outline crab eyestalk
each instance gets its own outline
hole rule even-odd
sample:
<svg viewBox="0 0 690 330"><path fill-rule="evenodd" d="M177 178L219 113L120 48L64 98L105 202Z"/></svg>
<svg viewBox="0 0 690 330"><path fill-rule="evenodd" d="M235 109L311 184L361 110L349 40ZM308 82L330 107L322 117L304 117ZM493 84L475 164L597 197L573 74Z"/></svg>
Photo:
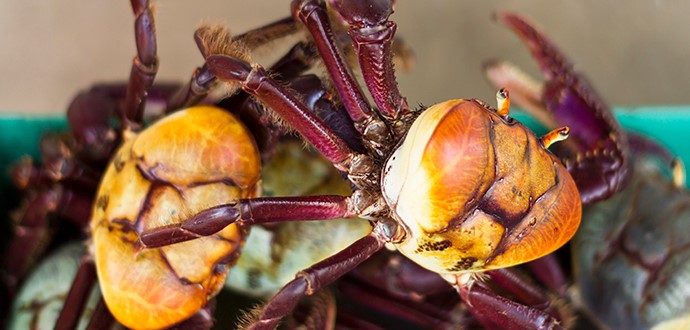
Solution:
<svg viewBox="0 0 690 330"><path fill-rule="evenodd" d="M497 102L497 109L496 113L500 116L505 119L507 118L509 114L510 104L509 92L506 88L502 88L497 92L496 96Z"/></svg>

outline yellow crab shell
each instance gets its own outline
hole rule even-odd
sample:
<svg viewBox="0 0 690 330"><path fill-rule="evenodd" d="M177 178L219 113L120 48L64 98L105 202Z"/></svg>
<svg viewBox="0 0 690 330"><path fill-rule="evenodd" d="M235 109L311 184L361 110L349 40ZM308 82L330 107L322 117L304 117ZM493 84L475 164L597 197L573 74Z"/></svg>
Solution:
<svg viewBox="0 0 690 330"><path fill-rule="evenodd" d="M145 230L178 223L206 208L255 195L260 177L260 156L252 136L236 118L224 110L207 106L199 106L175 113L159 121L139 134L125 141L109 165L100 185L90 225L98 277L105 302L116 319L127 327L141 329L165 328L189 318L205 305L208 299L216 295L224 283L229 263L233 263L244 241L245 232L235 225L231 225L214 235L159 248L143 249L138 241L138 234Z"/></svg>
<svg viewBox="0 0 690 330"><path fill-rule="evenodd" d="M543 147L542 142L527 128L518 122L501 118L487 105L478 100L452 100L429 107L416 120L402 143L389 159L384 168L382 191L395 216L403 224L408 236L396 246L400 252L427 269L443 274L452 274L506 267L535 259L553 251L567 242L574 234L579 225L581 214L581 202L574 181L560 161Z"/></svg>

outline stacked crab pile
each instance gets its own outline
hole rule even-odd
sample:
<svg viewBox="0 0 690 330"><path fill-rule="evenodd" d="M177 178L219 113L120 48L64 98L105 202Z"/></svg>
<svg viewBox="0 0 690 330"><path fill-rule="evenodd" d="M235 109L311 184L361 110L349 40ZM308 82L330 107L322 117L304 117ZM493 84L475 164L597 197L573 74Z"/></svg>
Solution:
<svg viewBox="0 0 690 330"><path fill-rule="evenodd" d="M394 322L425 327L482 326L487 328L561 328L571 326L567 280L552 253L571 239L579 226L583 204L593 204L627 188L629 191L590 209L587 217L640 207L631 196L638 190L666 190L675 201L686 197L680 189L648 187L644 179L628 179L647 169L631 165L629 145L635 152L670 160L672 157L653 142L638 136L625 136L604 104L572 69L557 49L539 32L516 15L499 15L499 20L515 30L527 43L549 81L536 90L512 67L498 62L487 67L490 79L514 92L513 97L554 131L539 137L509 115L511 95L503 87L497 94L497 108L477 99L451 100L413 110L396 86L393 50L402 42L395 38L396 23L387 20L392 13L392 1L331 1L332 16L322 0L293 0L292 16L234 37L220 27L200 27L194 38L205 61L184 86L153 84L158 65L153 16L148 1L131 1L136 19L137 52L127 86L98 86L78 96L67 111L71 134L48 137L42 149L42 164L23 162L13 174L27 194L28 208L22 214L2 267L9 299L49 239L48 218L70 218L89 235L87 255L83 256L56 321L55 328L74 328L86 308L91 313L87 328L111 328L116 322L128 328L210 328L214 323L215 298L229 278L226 285L258 295L273 295L247 318L247 328L274 329L287 316L289 326L375 328ZM651 326L684 314L688 307L662 311L662 302L650 309L649 297L638 292L610 292L608 299L628 299L634 308L600 309L590 294L619 280L614 276L598 276L603 264L632 254L621 231L613 242L601 244L608 254L591 250L591 236L579 238L574 246L583 307L601 324L618 324L634 309L630 326ZM673 237L664 252L634 259L649 267L636 273L619 271L662 287L654 292L661 296L684 276L664 261L684 252ZM310 35L269 68L251 62L250 52L265 42L301 32L303 27ZM375 106L368 101L350 70L345 53L354 51L363 80ZM18 309L39 305L35 301L21 302L28 294L20 293L16 302L14 322L22 322ZM148 114L152 101L164 103L164 117ZM318 62L325 66L327 78L305 73ZM101 296L92 296L95 307L84 306L97 282ZM605 231L599 221L586 226L593 233ZM558 141L568 138L554 154L545 149ZM313 148L301 150L292 131ZM40 312L31 313L27 322L39 324ZM225 88L225 97L214 96L218 88ZM677 298L669 293L658 300ZM525 276L530 272L540 285ZM625 216L615 216L626 226Z"/></svg>

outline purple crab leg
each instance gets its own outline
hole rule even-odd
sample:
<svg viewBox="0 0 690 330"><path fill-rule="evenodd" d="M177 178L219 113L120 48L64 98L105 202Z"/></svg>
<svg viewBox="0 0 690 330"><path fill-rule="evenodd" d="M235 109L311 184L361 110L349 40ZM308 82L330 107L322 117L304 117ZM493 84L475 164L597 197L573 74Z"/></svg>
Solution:
<svg viewBox="0 0 690 330"><path fill-rule="evenodd" d="M85 330L90 330L111 329L115 323L115 319L110 312L102 297L101 297L98 302L92 314L91 319Z"/></svg>
<svg viewBox="0 0 690 330"><path fill-rule="evenodd" d="M336 300L330 290L326 289L317 292L308 299L302 300L287 319L285 324L288 329L308 328L311 329L331 329L336 321L337 313Z"/></svg>
<svg viewBox="0 0 690 330"><path fill-rule="evenodd" d="M119 142L119 137L116 129L113 125L112 120L117 117L119 101L124 98L128 88L125 83L110 83L96 85L85 91L78 94L69 105L67 112L67 117L71 132L75 139L79 158L88 163L103 168ZM147 104L158 104L163 105L178 88L178 84L170 83L156 83L147 92Z"/></svg>
<svg viewBox="0 0 690 330"><path fill-rule="evenodd" d="M259 224L297 221L322 220L354 217L351 202L349 197L333 195L324 195L322 196L273 197L246 199L240 199L230 204L221 205L202 211L183 222L171 226L161 227L142 232L140 236L141 243L148 248L159 247L214 234L229 225L234 223L244 226Z"/></svg>
<svg viewBox="0 0 690 330"><path fill-rule="evenodd" d="M438 308L438 306L422 301L415 301L408 299L403 299L377 288L372 288L368 284L359 283L362 281L346 278L339 280L338 285L339 293L350 300L374 310L381 311L425 328L445 328L450 326L450 320L453 318L448 315L455 310L447 310ZM447 291L449 288L448 284L441 279Z"/></svg>
<svg viewBox="0 0 690 330"><path fill-rule="evenodd" d="M397 119L411 112L406 100L400 94L395 76L392 55L392 45L397 25L393 22L388 20L389 16L393 13L392 0L360 1L353 1L333 0L334 7L350 26L349 31L357 55L364 80L380 113L390 120Z"/></svg>
<svg viewBox="0 0 690 330"><path fill-rule="evenodd" d="M308 268L298 272L295 279L288 283L263 306L260 315L247 329L275 329L281 320L294 308L301 297L305 295L310 295L329 284L352 269L375 253L383 248L387 240L381 232L383 228L375 227L370 234L356 241L346 248L332 256Z"/></svg>
<svg viewBox="0 0 690 330"><path fill-rule="evenodd" d="M563 329L560 322L547 313L539 309L530 307L513 301L498 295L485 287L480 282L476 282L472 285L455 285L456 288L462 299L470 306L469 310L482 324L488 328L505 329Z"/></svg>
<svg viewBox="0 0 690 330"><path fill-rule="evenodd" d="M516 297L516 301L527 306L546 312L554 318L564 324L571 319L570 311L566 309L561 309L558 303L554 302L553 297L549 296L542 288L537 286L514 268L507 268L505 269L499 269L486 272L493 282L504 289L512 295Z"/></svg>
<svg viewBox="0 0 690 330"><path fill-rule="evenodd" d="M53 183L61 183L75 185L86 190L94 190L100 180L100 173L96 170L88 166L72 155L65 155L65 158L49 159L44 158L43 166L36 166L29 158L12 167L11 171L13 180L19 189L25 189L28 187L37 187L49 185Z"/></svg>
<svg viewBox="0 0 690 330"><path fill-rule="evenodd" d="M420 297L446 292L450 289L448 283L438 274L423 268L409 259L398 253L394 253L386 251L382 251L363 264L348 276L357 278L360 281L382 289L391 294L419 301Z"/></svg>
<svg viewBox="0 0 690 330"><path fill-rule="evenodd" d="M372 118L373 113L363 94L349 70L337 45L335 37L329 22L325 5L322 1L314 0L293 0L292 7L293 16L304 24L312 35L315 44L333 81L334 86L338 93L345 108L352 119L355 123L355 127L362 133L366 124Z"/></svg>
<svg viewBox="0 0 690 330"><path fill-rule="evenodd" d="M293 34L299 31L295 22L288 17L236 36L230 38L228 33L226 40L219 40L211 41L206 38L206 30L212 29L204 25L195 31L194 38L198 48L204 58L212 54L214 47L239 43L250 49L261 46L267 42ZM197 104L207 95L216 82L215 76L211 73L205 64L195 70L189 82L181 88L177 92L170 100L166 108L167 113L188 107ZM277 63L280 67L271 67L271 73L275 70L288 70L287 65L295 68L280 75L300 74L305 66L310 66L314 56L306 43L300 43ZM298 65L299 61L303 63L302 66Z"/></svg>
<svg viewBox="0 0 690 330"><path fill-rule="evenodd" d="M107 95L90 90L79 94L72 100L67 111L67 116L70 128L78 146L83 146L81 154L88 161L96 163L106 163L110 155L114 150L118 141L118 137L114 128L112 127L111 120L117 112L117 103Z"/></svg>
<svg viewBox="0 0 690 330"><path fill-rule="evenodd" d="M122 108L122 114L126 120L126 125L132 124L140 126L143 122L143 113L148 91L152 85L158 70L157 46L153 14L148 0L130 0L135 17L135 34L137 50L137 54L134 58L130 75L128 87Z"/></svg>
<svg viewBox="0 0 690 330"><path fill-rule="evenodd" d="M572 131L569 139L559 148L555 149L576 181L583 203L587 204L607 198L622 188L627 180L629 172L629 157L627 153L627 140L607 105L603 102L586 80L574 71L573 67L549 39L519 16L511 13L497 14L497 19L517 33L527 46L538 64L546 80L543 86L536 87L534 83L523 81L524 75L515 68L503 63L495 62L487 66L487 74L494 84L509 88L516 96L514 101L529 110L533 110L537 118L552 128L556 126L569 126Z"/></svg>
<svg viewBox="0 0 690 330"><path fill-rule="evenodd" d="M83 312L85 306L91 291L97 279L95 265L91 256L87 255L81 258L80 264L64 303L63 308L55 324L55 329L62 330L75 329Z"/></svg>
<svg viewBox="0 0 690 330"><path fill-rule="evenodd" d="M5 254L2 259L3 267L2 279L11 295L29 268L32 257L41 252L48 229L48 222L51 215L66 218L82 227L89 218L92 202L91 198L81 193L60 187L56 186L39 190L29 201L21 211L21 216L14 230L13 238L8 244Z"/></svg>
<svg viewBox="0 0 690 330"><path fill-rule="evenodd" d="M18 224L15 228L13 238L9 244L3 258L3 270L2 279L6 287L11 300L15 293L15 289L27 271L29 266L29 261L34 253L40 249L40 243L47 234L47 214L54 209L55 201L55 194L47 190L45 190L32 197Z"/></svg>
<svg viewBox="0 0 690 330"><path fill-rule="evenodd" d="M319 77L315 75L305 75L289 80L289 87L301 95L301 97L306 107L324 121L325 124L339 136L354 150L358 152L363 152L364 148L360 134L356 130L352 121L342 107L338 107L333 97L324 85Z"/></svg>
<svg viewBox="0 0 690 330"><path fill-rule="evenodd" d="M557 293L561 296L566 296L567 292L566 292L568 283L565 274L554 253L553 253L527 263L526 265L534 276L539 279L539 283L541 283L550 290Z"/></svg>
<svg viewBox="0 0 690 330"><path fill-rule="evenodd" d="M265 104L277 113L306 140L325 157L329 160L338 168L343 171L348 172L351 159L356 155L343 139L336 134L315 115L309 111L305 105L292 93L283 86L269 77L268 73L258 65L252 65L232 56L219 54L209 56L206 61L211 70L219 79L241 83L244 90L260 99Z"/></svg>

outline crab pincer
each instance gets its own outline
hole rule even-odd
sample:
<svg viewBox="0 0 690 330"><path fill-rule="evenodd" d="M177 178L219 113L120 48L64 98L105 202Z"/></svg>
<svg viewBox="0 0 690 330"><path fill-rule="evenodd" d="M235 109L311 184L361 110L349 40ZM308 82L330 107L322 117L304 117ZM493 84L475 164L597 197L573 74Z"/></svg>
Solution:
<svg viewBox="0 0 690 330"><path fill-rule="evenodd" d="M573 66L551 41L520 16L510 13L498 13L496 19L514 31L524 42L535 59L545 79L543 83L536 81L513 65L503 61L490 61L485 68L487 77L494 85L508 88L511 92L514 100L537 119L548 127L568 126L573 129L567 141L556 146L556 154L560 155L568 170L574 178L579 190L584 204L589 204L609 197L623 188L629 175L628 140L606 104L600 98L584 77L575 71Z"/></svg>

